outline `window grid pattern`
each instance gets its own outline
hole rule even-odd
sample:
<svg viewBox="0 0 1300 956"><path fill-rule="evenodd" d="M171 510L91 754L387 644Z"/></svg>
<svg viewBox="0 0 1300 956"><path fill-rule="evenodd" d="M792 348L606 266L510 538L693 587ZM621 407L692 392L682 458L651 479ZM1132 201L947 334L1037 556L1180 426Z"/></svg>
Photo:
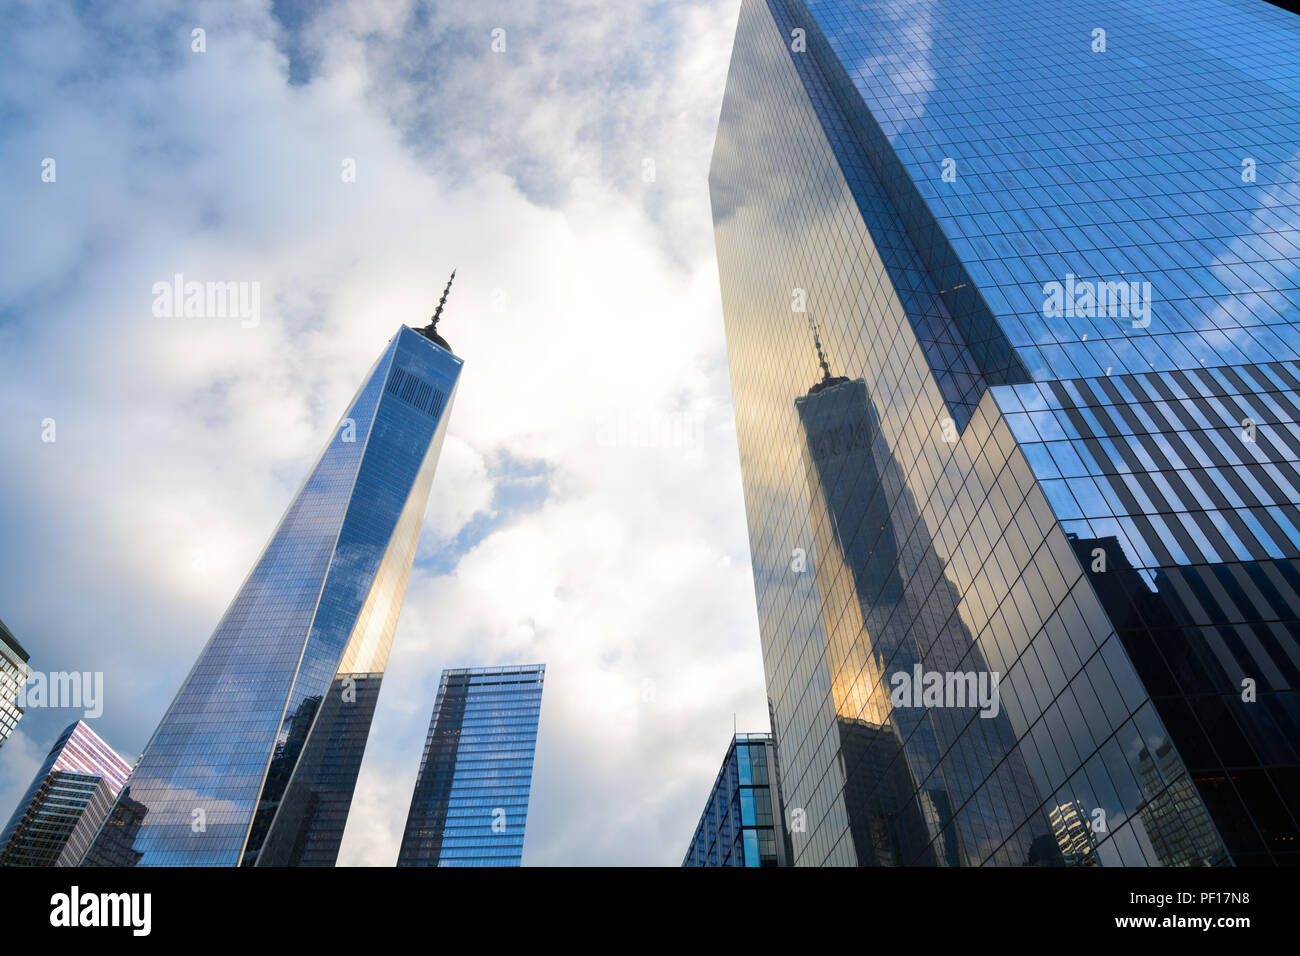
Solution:
<svg viewBox="0 0 1300 956"><path fill-rule="evenodd" d="M1296 822L1300 727L1300 568L1300 440L1299 367L1287 363L1042 383L994 389L1012 433L1034 468L1043 489L1206 802L1235 861L1242 864L1294 863L1300 838ZM1174 759L1168 750L1143 755L1154 767ZM1248 702L1241 691L1248 680L1256 691Z"/></svg>
<svg viewBox="0 0 1300 956"><path fill-rule="evenodd" d="M110 805L129 775L132 768L83 721L77 721L66 729L56 741L0 836L0 866L35 866L76 865L86 848L86 844L106 815ZM73 840L74 830L81 836L77 842Z"/></svg>
<svg viewBox="0 0 1300 956"><path fill-rule="evenodd" d="M771 734L737 734L733 738L682 865L686 867L759 867L785 865L786 857L782 843L784 832Z"/></svg>
<svg viewBox="0 0 1300 956"><path fill-rule="evenodd" d="M0 748L12 733L23 713L16 703L21 689L31 675L27 653L4 624L0 621Z"/></svg>
<svg viewBox="0 0 1300 956"><path fill-rule="evenodd" d="M845 96L866 149L946 293L987 304L1021 363L1036 378L1084 379L1113 370L1139 371L1253 363L1300 358L1300 79L1300 20L1282 10L1251 0L1161 0L1049 3L1028 0L974 0L940 5L928 0L853 5L839 0L792 0L798 22L828 47L834 80L853 91ZM1150 325L1137 329L1124 315L1044 316L1044 284L1071 276L1093 282L1148 282L1151 294ZM943 179L944 160L955 160L956 179ZM1105 30L1105 51L1094 50L1096 29ZM1253 177L1244 176L1243 160L1251 160Z"/></svg>
<svg viewBox="0 0 1300 956"><path fill-rule="evenodd" d="M918 248L915 225L891 201L815 59L792 51L788 40L799 23L782 2L742 4L710 183L761 634L788 814L800 812L807 830L791 832L796 864L1204 865L1228 862L1229 855L1105 609L993 396L1024 376L987 331L971 345L972 311L922 314L939 283ZM970 706L908 708L892 703L890 677L915 668L999 674L1000 711L987 718ZM956 400L934 340L967 350L984 382ZM806 316L796 310L800 289L821 330L822 370ZM1075 807L1107 821L1081 844Z"/></svg>
<svg viewBox="0 0 1300 956"><path fill-rule="evenodd" d="M447 670L443 672L399 853L398 866L516 866L521 865L534 757L539 724L545 665L513 666Z"/></svg>

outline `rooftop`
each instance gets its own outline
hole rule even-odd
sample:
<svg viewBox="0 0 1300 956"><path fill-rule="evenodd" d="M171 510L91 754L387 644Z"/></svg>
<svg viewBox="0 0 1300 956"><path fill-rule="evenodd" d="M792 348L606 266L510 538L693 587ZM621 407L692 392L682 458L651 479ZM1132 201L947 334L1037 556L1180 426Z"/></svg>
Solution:
<svg viewBox="0 0 1300 956"><path fill-rule="evenodd" d="M12 650L20 659L23 663L27 663L29 659L29 654L19 643L12 633L2 621L0 621L0 641L9 646Z"/></svg>

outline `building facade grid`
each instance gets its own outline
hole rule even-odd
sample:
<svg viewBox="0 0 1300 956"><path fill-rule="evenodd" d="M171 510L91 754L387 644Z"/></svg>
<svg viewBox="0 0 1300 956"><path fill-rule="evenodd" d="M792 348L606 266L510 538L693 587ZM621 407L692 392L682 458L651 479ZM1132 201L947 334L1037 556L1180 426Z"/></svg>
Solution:
<svg viewBox="0 0 1300 956"><path fill-rule="evenodd" d="M1259 4L1194 3L1177 37L1152 26L1137 4L960 3L953 5L745 0L742 7L709 179L763 650L789 812L804 813L809 832L792 834L798 864L1203 865L1294 860L1297 817L1297 509L1295 397L1296 201L1300 165L1274 147L1277 123L1296 124L1297 20ZM890 691L911 671L998 675L998 707L900 705ZM1119 273L1154 296L1131 301L1135 314L1049 314L1050 284L1119 282ZM1239 178L1241 150L1273 161L1259 189ZM1094 59L1090 30L1106 21L1111 60ZM1227 90L1249 88L1260 98L1229 110ZM1080 809L1094 831L1081 843L1075 821ZM1244 44L1238 14L1259 32ZM1244 678L1259 686L1255 700L1242 699Z"/></svg>
<svg viewBox="0 0 1300 956"><path fill-rule="evenodd" d="M522 858L535 749L539 725L545 664L444 670L442 676L399 853L397 866L519 866Z"/></svg>

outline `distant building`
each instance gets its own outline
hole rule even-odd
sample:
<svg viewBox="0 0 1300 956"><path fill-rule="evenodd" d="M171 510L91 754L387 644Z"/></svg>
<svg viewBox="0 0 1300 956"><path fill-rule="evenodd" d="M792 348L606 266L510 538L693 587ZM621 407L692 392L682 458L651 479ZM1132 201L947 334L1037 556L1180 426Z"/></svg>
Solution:
<svg viewBox="0 0 1300 956"><path fill-rule="evenodd" d="M399 854L397 866L517 866L521 864L532 771L546 665L444 670Z"/></svg>
<svg viewBox="0 0 1300 956"><path fill-rule="evenodd" d="M0 620L0 748L11 734L24 712L17 706L17 698L21 689L31 675L31 670L28 664L29 656L6 626Z"/></svg>
<svg viewBox="0 0 1300 956"><path fill-rule="evenodd" d="M683 867L770 866L791 866L791 857L780 796L775 747L771 733L734 735L683 863Z"/></svg>
<svg viewBox="0 0 1300 956"><path fill-rule="evenodd" d="M66 729L54 745L0 836L0 866L77 866L131 772L131 767L83 721L78 721Z"/></svg>

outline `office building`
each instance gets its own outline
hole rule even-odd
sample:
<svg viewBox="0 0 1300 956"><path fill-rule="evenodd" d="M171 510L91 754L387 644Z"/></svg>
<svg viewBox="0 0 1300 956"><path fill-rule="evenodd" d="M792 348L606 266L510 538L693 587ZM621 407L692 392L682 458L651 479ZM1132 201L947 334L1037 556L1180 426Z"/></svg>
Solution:
<svg viewBox="0 0 1300 956"><path fill-rule="evenodd" d="M804 813L808 830L790 833L795 865L1211 865L1300 863L1300 232L1294 222L1300 199L1300 19L1259 1L1101 2L743 0L710 173L713 218L762 645L787 811Z"/></svg>
<svg viewBox="0 0 1300 956"><path fill-rule="evenodd" d="M76 866L131 772L131 767L83 721L78 721L62 732L0 836L0 866Z"/></svg>
<svg viewBox="0 0 1300 956"><path fill-rule="evenodd" d="M533 665L444 670L442 676L399 853L398 866L519 866L522 860L531 778L539 723L545 665Z"/></svg>
<svg viewBox="0 0 1300 956"><path fill-rule="evenodd" d="M17 702L23 687L31 674L28 654L7 627L0 620L0 747L2 747L15 728L23 713Z"/></svg>
<svg viewBox="0 0 1300 956"><path fill-rule="evenodd" d="M687 867L753 867L790 865L790 852L780 794L775 748L771 734L734 734L682 866Z"/></svg>

